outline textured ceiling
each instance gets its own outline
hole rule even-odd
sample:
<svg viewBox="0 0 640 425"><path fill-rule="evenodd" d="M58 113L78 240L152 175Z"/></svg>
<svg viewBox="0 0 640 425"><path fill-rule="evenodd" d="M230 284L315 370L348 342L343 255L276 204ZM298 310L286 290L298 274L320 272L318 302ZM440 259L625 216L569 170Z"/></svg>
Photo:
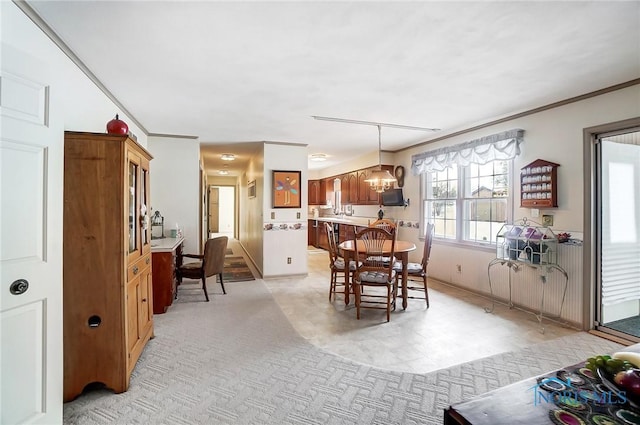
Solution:
<svg viewBox="0 0 640 425"><path fill-rule="evenodd" d="M323 151L331 160L309 168L331 165L377 150L378 134L376 127L313 120L312 115L440 128L434 132L382 128L382 149L395 150L517 112L525 111L640 77L640 2L329 2L33 1L27 2L149 133L197 136L210 153L207 157L206 168L219 169L218 154L230 151L247 142L267 141L308 144L310 154Z"/></svg>

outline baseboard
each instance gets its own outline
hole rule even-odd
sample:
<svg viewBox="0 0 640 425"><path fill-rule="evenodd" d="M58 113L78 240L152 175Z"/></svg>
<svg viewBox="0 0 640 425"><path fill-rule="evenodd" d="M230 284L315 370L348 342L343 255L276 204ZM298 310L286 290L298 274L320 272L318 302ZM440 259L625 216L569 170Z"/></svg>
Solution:
<svg viewBox="0 0 640 425"><path fill-rule="evenodd" d="M632 345L637 343L638 341L615 335L598 330L593 329L588 331L590 333L596 336L627 346Z"/></svg>
<svg viewBox="0 0 640 425"><path fill-rule="evenodd" d="M427 279L435 281L443 285L448 286L480 297L504 306L509 306L508 300L499 297L491 298L491 296L483 292L464 287L453 283L448 282L429 276ZM580 323L575 322L557 318L559 317L547 316L545 315L543 320L552 322L556 324L574 329L583 331L585 330ZM515 303L513 303L513 308L518 310L536 315L540 312L531 308Z"/></svg>

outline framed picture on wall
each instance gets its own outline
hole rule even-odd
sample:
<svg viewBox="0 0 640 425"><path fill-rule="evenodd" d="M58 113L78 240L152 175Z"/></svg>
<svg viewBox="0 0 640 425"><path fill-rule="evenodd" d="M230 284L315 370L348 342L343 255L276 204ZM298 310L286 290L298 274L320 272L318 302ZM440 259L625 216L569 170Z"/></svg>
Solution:
<svg viewBox="0 0 640 425"><path fill-rule="evenodd" d="M272 190L273 208L301 208L301 191L300 189L301 171L292 171L274 170L272 173Z"/></svg>
<svg viewBox="0 0 640 425"><path fill-rule="evenodd" d="M256 182L257 181L253 180L249 182L248 183L248 198L255 198L256 196Z"/></svg>

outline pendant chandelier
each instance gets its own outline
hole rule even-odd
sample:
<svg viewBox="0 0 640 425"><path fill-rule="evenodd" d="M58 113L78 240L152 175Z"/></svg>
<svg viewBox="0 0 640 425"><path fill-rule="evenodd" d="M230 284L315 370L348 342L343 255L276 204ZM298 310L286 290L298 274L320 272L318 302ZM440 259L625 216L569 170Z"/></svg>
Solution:
<svg viewBox="0 0 640 425"><path fill-rule="evenodd" d="M381 149L381 125L379 124L377 125L378 131L378 145L379 160L378 169L373 171L371 175L363 181L369 183L371 190L374 190L379 193L383 192L387 190L393 186L397 181L395 177L390 174L388 170L382 170Z"/></svg>

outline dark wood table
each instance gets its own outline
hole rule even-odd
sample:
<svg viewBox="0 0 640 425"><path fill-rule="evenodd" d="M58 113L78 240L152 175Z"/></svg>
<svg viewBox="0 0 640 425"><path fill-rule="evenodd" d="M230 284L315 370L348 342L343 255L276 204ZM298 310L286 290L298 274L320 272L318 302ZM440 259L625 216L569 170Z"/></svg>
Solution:
<svg viewBox="0 0 640 425"><path fill-rule="evenodd" d="M409 241L395 240L394 257L398 258L402 263L402 290L403 299L402 304L404 310L407 306L407 281L408 271L407 273L408 253L416 249L415 243ZM339 244L339 248L342 249L346 266L355 256L355 249L354 240L347 240ZM351 278L347 266L345 272L345 280L348 284L345 285L345 304L349 304L349 295L351 283ZM390 254L391 248L391 241L385 241L383 248L383 254ZM364 251L364 245L359 248L359 250Z"/></svg>
<svg viewBox="0 0 640 425"><path fill-rule="evenodd" d="M639 422L626 422L618 416L615 420L611 418L618 415L640 419L640 410L622 402L622 400L614 395L607 397L612 403L598 403L594 400L609 391L597 377L589 376L589 372L582 362L540 376L523 380L452 405L444 413L444 425L527 425L550 424L622 424ZM563 403L562 399L554 398L552 394L560 394L559 388L553 393L549 387L557 384L556 377L566 382L566 377L573 378L573 389L563 389L569 397L564 399L571 403ZM640 352L640 343L620 350ZM573 403L572 397L583 389L588 392L580 392L576 397L580 403ZM588 394L594 394L594 399L586 401ZM585 385L580 385L581 378Z"/></svg>

